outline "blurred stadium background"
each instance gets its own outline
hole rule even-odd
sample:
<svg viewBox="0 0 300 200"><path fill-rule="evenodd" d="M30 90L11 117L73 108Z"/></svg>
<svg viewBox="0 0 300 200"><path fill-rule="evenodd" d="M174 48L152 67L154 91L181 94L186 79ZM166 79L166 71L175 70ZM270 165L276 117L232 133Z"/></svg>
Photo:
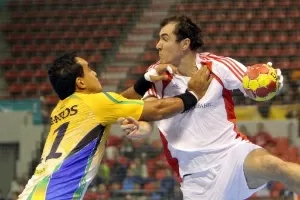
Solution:
<svg viewBox="0 0 300 200"><path fill-rule="evenodd" d="M300 163L300 125L300 0L294 0L181 0L83 0L0 0L0 124L1 128L0 141L0 199L15 199L22 190L28 179L32 175L39 160L44 140L48 130L48 117L57 99L50 86L47 77L47 66L56 56L65 51L76 51L82 57L87 59L96 69L105 91L120 91L132 85L137 77L145 71L149 65L157 60L155 47L160 20L169 15L180 13L190 14L202 27L206 46L201 50L232 57L247 65L272 61L274 66L282 69L285 79L285 84L279 96L268 102L257 103L243 97L239 92L235 93L236 112L239 127L251 140L284 159ZM137 199L142 200L151 199L182 199L180 191L179 180L172 172L164 157L161 143L157 130L149 139L129 141L122 135L117 127L113 127L104 158L97 177L91 185L86 195L85 200L118 199ZM278 183L269 183L268 187L254 195L252 199L294 199L298 198Z"/></svg>

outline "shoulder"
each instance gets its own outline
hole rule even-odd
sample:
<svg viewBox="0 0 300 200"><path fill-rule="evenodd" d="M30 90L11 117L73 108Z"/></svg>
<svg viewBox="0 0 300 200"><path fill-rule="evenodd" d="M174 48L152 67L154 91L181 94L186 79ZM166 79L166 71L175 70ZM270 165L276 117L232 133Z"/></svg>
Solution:
<svg viewBox="0 0 300 200"><path fill-rule="evenodd" d="M74 98L79 98L84 102L89 104L90 103L94 104L101 103L110 102L114 102L121 98L122 98L122 96L116 93L112 92L98 92L100 93L96 93L88 94L78 93L74 94Z"/></svg>
<svg viewBox="0 0 300 200"><path fill-rule="evenodd" d="M236 60L230 57L221 56L217 55L207 52L203 53L201 53L198 55L201 61L208 61L212 62L212 66L213 70L218 71L221 73L226 74L233 74L238 77L242 77L246 71L247 69L243 64Z"/></svg>

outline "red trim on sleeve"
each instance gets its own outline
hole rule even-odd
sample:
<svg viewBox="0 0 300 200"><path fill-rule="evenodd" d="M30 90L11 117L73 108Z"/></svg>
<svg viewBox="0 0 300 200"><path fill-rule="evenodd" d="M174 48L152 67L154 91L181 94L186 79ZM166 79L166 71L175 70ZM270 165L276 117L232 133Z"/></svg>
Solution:
<svg viewBox="0 0 300 200"><path fill-rule="evenodd" d="M229 62L228 59L227 61L225 57L221 57L213 55L209 54L211 55L208 55L208 57L213 59L216 60L216 61L221 63L229 69L238 79L239 80L242 82L242 80L243 74L242 74L239 72L237 70L234 65L233 65L227 62Z"/></svg>

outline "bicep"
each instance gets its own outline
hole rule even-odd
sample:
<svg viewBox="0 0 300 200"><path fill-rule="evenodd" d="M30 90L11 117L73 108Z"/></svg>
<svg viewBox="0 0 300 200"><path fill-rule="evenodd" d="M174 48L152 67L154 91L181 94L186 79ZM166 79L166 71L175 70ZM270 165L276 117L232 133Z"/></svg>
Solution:
<svg viewBox="0 0 300 200"><path fill-rule="evenodd" d="M237 61L231 58L225 57L220 58L222 59L218 59L214 61L214 64L212 68L213 73L220 79L224 87L229 90L233 90L238 89L245 94L245 92L243 88L242 80L245 73L246 73L247 69L244 65Z"/></svg>

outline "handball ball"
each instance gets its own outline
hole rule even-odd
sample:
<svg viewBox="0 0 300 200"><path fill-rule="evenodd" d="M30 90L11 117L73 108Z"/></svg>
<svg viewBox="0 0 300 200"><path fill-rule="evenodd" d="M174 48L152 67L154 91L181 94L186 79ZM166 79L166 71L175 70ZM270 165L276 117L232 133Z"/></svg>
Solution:
<svg viewBox="0 0 300 200"><path fill-rule="evenodd" d="M243 78L243 88L244 88L247 95L252 99L256 101L265 101L269 100L275 96L279 88L279 83L276 71L276 69L272 68L272 63L267 63L269 64L256 64L248 67L246 72Z"/></svg>

